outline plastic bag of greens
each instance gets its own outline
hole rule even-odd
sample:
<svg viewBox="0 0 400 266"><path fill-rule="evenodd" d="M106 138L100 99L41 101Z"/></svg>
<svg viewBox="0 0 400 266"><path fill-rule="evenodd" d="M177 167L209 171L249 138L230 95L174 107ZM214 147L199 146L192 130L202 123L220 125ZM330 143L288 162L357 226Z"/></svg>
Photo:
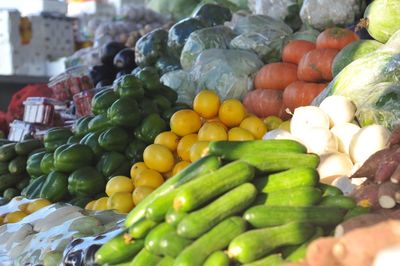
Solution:
<svg viewBox="0 0 400 266"><path fill-rule="evenodd" d="M232 49L233 50L215 49L210 49L202 52L198 57L190 73L195 82L197 92L206 88L217 92L222 99L233 98L242 99L247 91L251 90L253 86L253 78L256 73L263 65L263 64L255 53L248 51Z"/></svg>
<svg viewBox="0 0 400 266"><path fill-rule="evenodd" d="M304 0L304 2L300 12L300 16L303 23L307 24L317 29L323 30L324 28L331 27L337 25L344 26L352 23L360 16L363 5L363 1L357 0L337 0L333 1L329 0Z"/></svg>
<svg viewBox="0 0 400 266"><path fill-rule="evenodd" d="M198 5L199 1L195 0L147 0L146 3L147 3L147 7L157 12L168 16L168 15L174 20L179 20L184 18L190 16L193 11L196 7Z"/></svg>
<svg viewBox="0 0 400 266"><path fill-rule="evenodd" d="M181 64L183 69L187 70L192 67L198 55L203 51L207 49L216 48L227 49L232 39L236 36L234 32L229 28L224 26L217 26L215 27L211 27L195 31L196 32L191 33L182 51L180 59Z"/></svg>
<svg viewBox="0 0 400 266"><path fill-rule="evenodd" d="M184 103L191 105L196 95L196 90L195 85L192 78L191 79L190 73L183 70L175 70L177 71L172 71L165 74L161 77L160 81L165 85L173 89L178 93L178 97L177 102Z"/></svg>
<svg viewBox="0 0 400 266"><path fill-rule="evenodd" d="M268 30L261 32L254 32L244 33L238 36L232 40L230 46L235 49L239 49L248 50L256 53L259 57L264 63L268 63L280 61L283 48L288 40L289 35L284 34L280 31L272 30Z"/></svg>
<svg viewBox="0 0 400 266"><path fill-rule="evenodd" d="M273 30L277 32L281 32L283 34L291 34L292 30L289 26L282 21L268 16L262 15L258 15L242 16L236 14L233 19L231 25L232 28L236 34L240 34L254 32L263 32L267 30Z"/></svg>
<svg viewBox="0 0 400 266"><path fill-rule="evenodd" d="M357 108L356 116L361 126L365 126L373 124L379 124L387 128L392 129L399 124L400 118L400 83L385 82L385 83L374 84L369 86L365 88L365 94L363 94L364 102L359 104Z"/></svg>

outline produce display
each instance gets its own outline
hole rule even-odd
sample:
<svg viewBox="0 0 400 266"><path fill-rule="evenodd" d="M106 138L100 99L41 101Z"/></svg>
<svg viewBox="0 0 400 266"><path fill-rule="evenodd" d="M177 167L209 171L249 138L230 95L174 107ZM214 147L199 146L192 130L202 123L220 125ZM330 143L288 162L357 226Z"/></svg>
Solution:
<svg viewBox="0 0 400 266"><path fill-rule="evenodd" d="M101 25L104 34L91 49L99 52L97 65L72 68L52 79L53 97L62 101L42 112L33 112L30 102L53 103L53 98L28 99L22 104L26 107L23 119L14 124L30 123L37 130L19 132L15 125L7 139L0 139L0 261L13 265L75 266L92 265L226 266L231 265L338 266L389 266L398 261L400 241L397 236L400 204L399 165L400 131L398 109L398 61L400 34L398 0L352 1L328 1L215 0L211 1L151 0L146 3L149 8L163 13L157 14L142 7L128 11L127 24L136 21L133 34L115 38L119 31L113 31L115 25L123 26L123 20ZM55 110L62 122L53 123L54 118L47 116ZM47 127L35 127L44 120Z"/></svg>

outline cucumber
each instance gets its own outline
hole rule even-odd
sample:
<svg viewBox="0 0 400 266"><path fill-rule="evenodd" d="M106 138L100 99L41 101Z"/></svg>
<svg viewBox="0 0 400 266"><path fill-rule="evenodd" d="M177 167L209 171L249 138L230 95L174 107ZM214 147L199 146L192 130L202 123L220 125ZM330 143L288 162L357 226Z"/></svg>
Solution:
<svg viewBox="0 0 400 266"><path fill-rule="evenodd" d="M177 226L182 219L187 216L187 213L185 212L180 212L176 211L171 207L167 213L165 218L166 222L174 226Z"/></svg>
<svg viewBox="0 0 400 266"><path fill-rule="evenodd" d="M216 197L237 186L252 180L254 176L254 168L246 163L239 161L234 161L222 167L216 171L196 179L191 182L184 185L178 192L174 199L173 206L175 210L187 212L193 210Z"/></svg>
<svg viewBox="0 0 400 266"><path fill-rule="evenodd" d="M229 160L236 160L241 159L246 156L256 154L275 153L284 152L303 153L307 153L307 148L303 145L298 142L291 140L256 140L252 141L225 141L211 142L209 145L209 154L220 156L224 159Z"/></svg>
<svg viewBox="0 0 400 266"><path fill-rule="evenodd" d="M226 218L233 215L238 214L247 209L255 200L257 193L256 188L251 183L246 183L233 189L220 197L206 206L196 211L189 214L178 224L177 231L178 235L183 237L192 239L197 238L209 230L214 226Z"/></svg>
<svg viewBox="0 0 400 266"><path fill-rule="evenodd" d="M135 257L131 262L129 265L132 266L144 266L157 265L162 259L163 258L152 253L145 248L143 248Z"/></svg>
<svg viewBox="0 0 400 266"><path fill-rule="evenodd" d="M264 180L264 185L261 180L257 183L261 192L268 193L298 187L312 186L316 186L318 184L319 178L318 172L312 168L303 167L299 167L276 173L271 174L266 178Z"/></svg>
<svg viewBox="0 0 400 266"><path fill-rule="evenodd" d="M322 197L333 196L338 196L343 195L343 192L338 188L334 186L322 183L319 183L317 187L322 190Z"/></svg>
<svg viewBox="0 0 400 266"><path fill-rule="evenodd" d="M300 222L292 222L279 226L248 231L238 236L230 242L228 250L228 256L237 260L241 263L249 263L268 255L274 250L283 246L300 244L308 240L315 232L314 226L308 223Z"/></svg>
<svg viewBox="0 0 400 266"><path fill-rule="evenodd" d="M193 163L177 174L169 179L148 196L135 207L127 216L125 222L125 226L129 227L145 215L146 208L156 199L161 196L171 191L185 183L199 176L213 171L219 168L221 164L220 159L216 156L210 155L204 157ZM159 202L162 203L156 207L158 208L153 208L154 212L154 216L158 216L163 219L168 209L172 204L172 200L170 203L166 202Z"/></svg>
<svg viewBox="0 0 400 266"><path fill-rule="evenodd" d="M0 162L0 175L6 174L9 173L8 166L8 162Z"/></svg>
<svg viewBox="0 0 400 266"><path fill-rule="evenodd" d="M176 230L172 225L165 223L161 223L151 230L145 239L145 247L146 249L154 254L158 255L162 255L160 251L161 249L160 244L161 246L161 238L167 234L170 233L175 232Z"/></svg>
<svg viewBox="0 0 400 266"><path fill-rule="evenodd" d="M280 254L272 254L274 255L270 255L256 261L249 263L241 265L243 266L280 266L286 262L282 259L282 255Z"/></svg>
<svg viewBox="0 0 400 266"><path fill-rule="evenodd" d="M26 172L27 158L24 156L18 156L11 161L10 162L8 166L8 171L12 174L21 174Z"/></svg>
<svg viewBox="0 0 400 266"><path fill-rule="evenodd" d="M368 207L356 206L356 207L352 209L347 212L344 218L345 221L352 218L360 215L369 213L370 212L370 208Z"/></svg>
<svg viewBox="0 0 400 266"><path fill-rule="evenodd" d="M229 266L230 264L230 260L226 253L225 253L222 251L215 251L207 258L203 265L204 266Z"/></svg>
<svg viewBox="0 0 400 266"><path fill-rule="evenodd" d="M31 140L25 140L16 144L15 146L15 150L18 155L27 155L31 153L31 152L40 148L43 148L44 146L42 141L34 139L29 139Z"/></svg>
<svg viewBox="0 0 400 266"><path fill-rule="evenodd" d="M292 262L296 262L300 261L304 259L309 245L312 241L318 238L322 237L324 232L322 228L318 227L317 227L313 236L305 242L303 244L294 246L290 246L283 248L282 253L282 254L286 261Z"/></svg>
<svg viewBox="0 0 400 266"><path fill-rule="evenodd" d="M10 144L6 144L0 147L0 162L8 162L17 156L17 154L15 150L15 147L16 143L8 143Z"/></svg>
<svg viewBox="0 0 400 266"><path fill-rule="evenodd" d="M303 207L281 206L271 206L259 205L249 209L245 212L243 217L254 227L259 228L281 225L290 222L308 222L315 225L324 226L337 225L342 221L346 210L344 209L334 207L314 206Z"/></svg>
<svg viewBox="0 0 400 266"><path fill-rule="evenodd" d="M290 152L277 152L275 153L251 154L242 157L241 160L257 168L258 170L266 172L277 172L300 167L306 167L316 169L319 163L319 159L318 155L314 154L305 154Z"/></svg>
<svg viewBox="0 0 400 266"><path fill-rule="evenodd" d="M217 225L212 229L192 243L192 244L183 250L177 258L176 258L174 266L202 266L205 260L214 252L226 248L232 240L239 235L246 231L246 222L242 218L238 217L230 217L223 221Z"/></svg>
<svg viewBox="0 0 400 266"><path fill-rule="evenodd" d="M160 246L159 244L160 249L159 251L162 255L171 257L176 258L186 247L190 245L193 241L179 236L175 230L168 232L164 235L160 237Z"/></svg>
<svg viewBox="0 0 400 266"><path fill-rule="evenodd" d="M321 203L320 201L319 206L336 207L345 209L349 210L354 208L357 206L356 202L353 198L345 196L337 195L339 196L331 196L323 197Z"/></svg>
<svg viewBox="0 0 400 266"><path fill-rule="evenodd" d="M140 239L139 240L133 239L127 234L127 230L125 230L117 236L113 238L105 244L96 252L95 257L95 262L99 264L116 264L121 263L133 258L144 246L144 240Z"/></svg>
<svg viewBox="0 0 400 266"><path fill-rule="evenodd" d="M158 266L173 266L175 261L175 259L171 257L165 256L167 257L163 257L161 261L156 265Z"/></svg>
<svg viewBox="0 0 400 266"><path fill-rule="evenodd" d="M270 206L311 206L317 204L321 199L321 192L319 189L312 187L296 187L298 188L289 189L268 193L264 204Z"/></svg>
<svg viewBox="0 0 400 266"><path fill-rule="evenodd" d="M148 219L144 219L144 218L133 224L129 229L129 234L132 238L137 239L145 238L150 231L156 226L157 226L157 223Z"/></svg>

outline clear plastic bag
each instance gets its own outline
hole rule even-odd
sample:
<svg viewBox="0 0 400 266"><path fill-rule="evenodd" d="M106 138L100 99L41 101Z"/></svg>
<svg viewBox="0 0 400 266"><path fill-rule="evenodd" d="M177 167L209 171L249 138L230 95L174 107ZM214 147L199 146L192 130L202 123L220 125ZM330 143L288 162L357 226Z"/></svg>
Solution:
<svg viewBox="0 0 400 266"><path fill-rule="evenodd" d="M242 99L245 96L246 92L253 88L253 78L257 71L263 66L263 62L258 57L255 53L248 51L232 49L233 50L215 49L210 49L204 51L198 56L194 66L191 71L191 75L196 83L196 93L206 88L210 90L216 91L223 100L230 98Z"/></svg>
<svg viewBox="0 0 400 266"><path fill-rule="evenodd" d="M356 116L361 126L365 126L373 124L379 124L387 128L392 129L399 124L400 118L400 83L384 82L385 83L374 84L370 86L365 88L365 94L363 94L364 102L359 104L357 108Z"/></svg>
<svg viewBox="0 0 400 266"><path fill-rule="evenodd" d="M229 28L224 26L217 26L194 31L189 37L182 51L180 59L181 64L183 69L187 70L192 67L198 55L203 51L207 49L216 48L227 49L232 39L236 36L233 31Z"/></svg>
<svg viewBox="0 0 400 266"><path fill-rule="evenodd" d="M184 103L191 105L196 94L196 90L194 82L189 72L182 70L175 70L177 71L172 71L165 74L161 77L160 81L165 85L173 89L178 93L178 97L177 102Z"/></svg>
<svg viewBox="0 0 400 266"><path fill-rule="evenodd" d="M263 32L269 30L273 30L277 32L281 32L283 34L292 34L292 29L288 25L281 20L275 19L271 17L263 15L254 15L244 16L236 15L232 21L231 26L235 33L240 34L254 32Z"/></svg>
<svg viewBox="0 0 400 266"><path fill-rule="evenodd" d="M297 5L297 0L249 0L248 3L250 9L253 13L254 14L266 15L272 17L276 19L284 20L289 14L289 7L295 5Z"/></svg>
<svg viewBox="0 0 400 266"><path fill-rule="evenodd" d="M300 16L303 23L307 24L317 29L322 30L325 28L330 27L337 25L341 25L342 26L354 23L355 19L360 15L361 9L360 5L361 1L357 0L337 0L333 1L329 0L304 0L304 2L300 12Z"/></svg>

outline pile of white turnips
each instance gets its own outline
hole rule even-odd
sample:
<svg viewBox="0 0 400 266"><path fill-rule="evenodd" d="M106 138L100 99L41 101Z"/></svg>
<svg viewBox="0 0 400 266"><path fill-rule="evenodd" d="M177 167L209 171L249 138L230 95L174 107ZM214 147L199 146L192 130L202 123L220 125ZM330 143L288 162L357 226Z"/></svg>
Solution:
<svg viewBox="0 0 400 266"><path fill-rule="evenodd" d="M342 96L329 96L318 106L308 106L296 108L293 114L290 124L290 132L280 129L273 130L266 133L263 139L293 139L298 141L305 145L310 153L314 153L319 155L321 160L318 169L321 180L328 179L332 180L339 176L349 176L353 173L374 153L387 147L390 131L381 125L372 125L361 128L354 119L356 111L355 105L348 99Z"/></svg>

